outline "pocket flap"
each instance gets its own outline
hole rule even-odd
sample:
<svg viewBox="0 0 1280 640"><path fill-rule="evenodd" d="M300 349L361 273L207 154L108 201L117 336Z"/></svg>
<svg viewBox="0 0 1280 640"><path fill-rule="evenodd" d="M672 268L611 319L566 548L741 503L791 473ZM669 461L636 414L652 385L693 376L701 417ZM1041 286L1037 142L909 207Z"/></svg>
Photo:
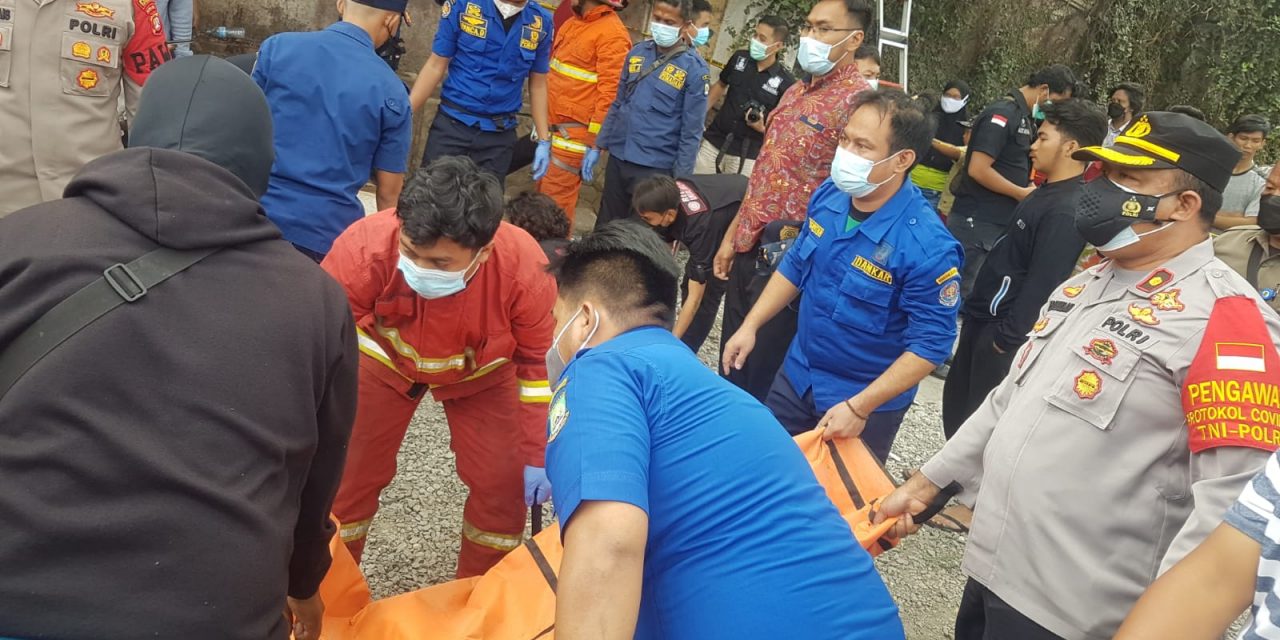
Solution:
<svg viewBox="0 0 1280 640"><path fill-rule="evenodd" d="M118 57L119 49L118 45L105 43L86 38L79 38L72 34L64 33L62 37L61 58L76 62L115 69L119 64Z"/></svg>

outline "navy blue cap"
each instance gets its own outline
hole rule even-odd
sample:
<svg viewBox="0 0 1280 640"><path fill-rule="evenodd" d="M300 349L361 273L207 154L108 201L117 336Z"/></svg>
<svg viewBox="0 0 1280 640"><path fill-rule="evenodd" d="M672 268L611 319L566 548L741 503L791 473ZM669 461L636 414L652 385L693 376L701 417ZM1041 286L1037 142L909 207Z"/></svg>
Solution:
<svg viewBox="0 0 1280 640"><path fill-rule="evenodd" d="M408 0L354 0L356 3L378 9L403 14L406 10Z"/></svg>

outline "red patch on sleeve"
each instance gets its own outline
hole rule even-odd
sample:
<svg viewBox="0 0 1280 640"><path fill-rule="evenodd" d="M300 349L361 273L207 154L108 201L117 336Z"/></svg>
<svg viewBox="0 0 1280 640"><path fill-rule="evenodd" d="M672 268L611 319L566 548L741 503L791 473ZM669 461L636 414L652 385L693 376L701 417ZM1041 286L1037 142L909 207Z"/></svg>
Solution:
<svg viewBox="0 0 1280 640"><path fill-rule="evenodd" d="M151 72L172 58L159 17L158 10L152 0L133 0L133 13L135 26L134 33L121 54L121 62L128 78L138 85L144 85Z"/></svg>
<svg viewBox="0 0 1280 640"><path fill-rule="evenodd" d="M1274 451L1280 446L1280 358L1254 301L1244 295L1218 299L1210 316L1201 345L1189 369L1182 390L1182 402L1187 423L1190 450L1194 453L1221 446L1242 446Z"/></svg>

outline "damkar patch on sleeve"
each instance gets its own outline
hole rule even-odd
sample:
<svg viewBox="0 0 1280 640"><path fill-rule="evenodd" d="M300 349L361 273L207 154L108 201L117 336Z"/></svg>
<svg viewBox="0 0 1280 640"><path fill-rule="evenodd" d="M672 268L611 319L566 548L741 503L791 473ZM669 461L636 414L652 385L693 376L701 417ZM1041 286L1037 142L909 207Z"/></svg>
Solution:
<svg viewBox="0 0 1280 640"><path fill-rule="evenodd" d="M1182 392L1182 402L1188 427L1189 448L1194 454L1220 446L1242 446L1274 451L1280 446L1280 359L1254 301L1244 295L1218 299L1212 312L1200 347L1188 371Z"/></svg>

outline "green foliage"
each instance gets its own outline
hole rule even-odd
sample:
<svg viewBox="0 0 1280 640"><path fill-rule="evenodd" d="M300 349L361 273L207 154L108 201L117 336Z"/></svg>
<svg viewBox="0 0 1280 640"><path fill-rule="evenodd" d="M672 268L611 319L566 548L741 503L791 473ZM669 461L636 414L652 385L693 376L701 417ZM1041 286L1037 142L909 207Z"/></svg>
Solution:
<svg viewBox="0 0 1280 640"><path fill-rule="evenodd" d="M1070 65L1086 84L1087 97L1106 102L1109 88L1121 81L1140 82L1147 90L1146 107L1157 110L1176 104L1191 104L1203 110L1213 125L1223 129L1240 114L1261 113L1280 124L1280 0L1033 0L1012 5L994 0L914 0L910 65L912 90L937 92L950 79L965 79L972 87L971 111L1002 96L1007 89L1021 85L1032 71L1057 61ZM781 15L794 25L801 25L814 0L749 0L746 9L749 24L766 12ZM1280 135L1273 136L1263 156L1270 160L1280 159ZM900 15L902 0L885 0L887 15ZM892 67L885 66L885 79L894 80ZM745 43L745 33L733 36Z"/></svg>

